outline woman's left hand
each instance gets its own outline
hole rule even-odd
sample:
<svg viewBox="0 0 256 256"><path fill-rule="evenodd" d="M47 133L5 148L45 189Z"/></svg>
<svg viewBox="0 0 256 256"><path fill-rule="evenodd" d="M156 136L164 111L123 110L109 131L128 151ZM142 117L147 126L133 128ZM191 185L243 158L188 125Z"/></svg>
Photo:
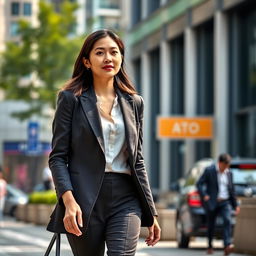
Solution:
<svg viewBox="0 0 256 256"><path fill-rule="evenodd" d="M154 216L154 222L152 226L147 228L149 229L149 234L145 241L148 246L154 246L160 239L161 229L158 223L157 219L158 218Z"/></svg>

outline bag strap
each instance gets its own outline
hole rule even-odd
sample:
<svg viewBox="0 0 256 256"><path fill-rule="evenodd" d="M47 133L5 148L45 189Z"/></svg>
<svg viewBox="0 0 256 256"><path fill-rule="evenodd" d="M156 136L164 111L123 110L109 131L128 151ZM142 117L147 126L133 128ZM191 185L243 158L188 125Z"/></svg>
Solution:
<svg viewBox="0 0 256 256"><path fill-rule="evenodd" d="M60 238L60 233L54 233L54 234L45 253L44 256L49 256L50 253L55 242L56 240L56 254L54 255L59 256L60 256L60 242L61 236Z"/></svg>

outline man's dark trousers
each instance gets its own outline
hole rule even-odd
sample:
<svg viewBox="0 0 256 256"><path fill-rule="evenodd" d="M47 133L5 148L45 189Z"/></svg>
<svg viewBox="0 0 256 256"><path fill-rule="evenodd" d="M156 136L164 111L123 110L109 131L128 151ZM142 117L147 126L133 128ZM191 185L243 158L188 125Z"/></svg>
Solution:
<svg viewBox="0 0 256 256"><path fill-rule="evenodd" d="M225 201L218 202L214 210L207 210L207 214L208 232L208 247L212 249L212 239L213 239L215 223L217 215L221 216L223 220L223 235L224 247L225 247L231 244L231 206L229 200L225 200Z"/></svg>

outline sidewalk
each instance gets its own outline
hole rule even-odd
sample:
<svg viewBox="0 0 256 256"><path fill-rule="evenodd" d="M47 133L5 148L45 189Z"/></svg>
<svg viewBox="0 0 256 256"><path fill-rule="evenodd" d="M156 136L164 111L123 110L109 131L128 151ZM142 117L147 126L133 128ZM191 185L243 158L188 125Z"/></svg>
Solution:
<svg viewBox="0 0 256 256"><path fill-rule="evenodd" d="M53 234L45 230L45 227L22 222L16 222L15 219L6 217L2 227L0 229L0 256L43 256L46 249ZM179 255L184 256L206 256L207 239L203 238L198 238L193 241L191 241L189 249L178 249L176 241L160 241L155 247L148 247L144 241L144 239L140 239L138 244L136 256L175 256ZM63 235L61 242L61 256L73 256L65 235ZM223 256L222 241L218 240L214 240L214 244L215 252L213 256ZM231 254L231 256L248 256L244 254Z"/></svg>

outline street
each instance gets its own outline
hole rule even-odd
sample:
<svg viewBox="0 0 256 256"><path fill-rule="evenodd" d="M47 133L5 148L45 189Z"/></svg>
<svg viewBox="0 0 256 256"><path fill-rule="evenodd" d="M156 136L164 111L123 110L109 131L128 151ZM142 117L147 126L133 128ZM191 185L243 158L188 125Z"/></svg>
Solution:
<svg viewBox="0 0 256 256"><path fill-rule="evenodd" d="M6 217L4 222L0 228L0 256L18 256L40 256L44 255L44 253L48 245L52 235L51 233L47 232L43 226L36 226L32 224L28 224L23 222L16 222L14 219ZM176 255L189 256L195 256L206 255L205 251L206 245L206 239L199 238L192 242L191 241L190 249L178 249L175 241L163 241L159 242L156 246L152 248L147 247L143 240L144 239L140 239L136 256L172 256ZM61 256L72 256L71 251L65 236L63 234L61 244ZM218 256L222 256L223 252L221 249L222 242L215 240L214 243L215 251L214 255ZM231 254L237 256L247 256L244 254ZM50 255L54 255L53 251Z"/></svg>

